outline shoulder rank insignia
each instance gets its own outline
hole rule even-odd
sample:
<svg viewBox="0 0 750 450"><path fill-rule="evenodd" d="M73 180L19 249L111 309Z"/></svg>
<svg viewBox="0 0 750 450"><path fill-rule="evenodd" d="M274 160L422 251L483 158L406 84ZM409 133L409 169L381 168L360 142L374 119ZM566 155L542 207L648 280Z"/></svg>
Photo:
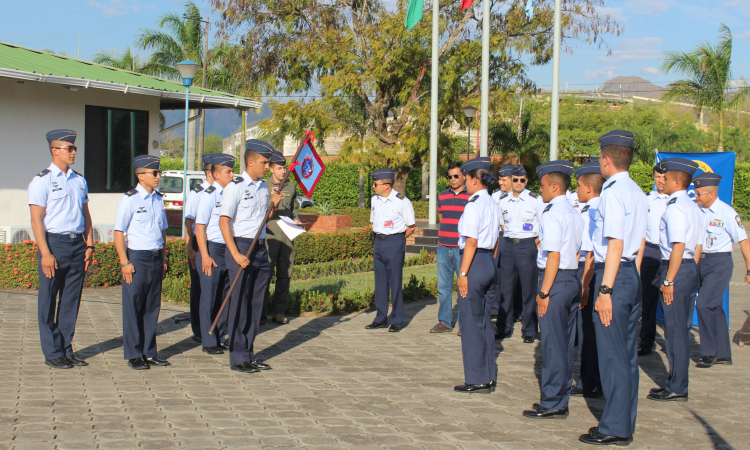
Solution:
<svg viewBox="0 0 750 450"><path fill-rule="evenodd" d="M193 191L197 193L203 190L203 189L202 185L197 185L197 186L193 188Z"/></svg>
<svg viewBox="0 0 750 450"><path fill-rule="evenodd" d="M616 183L617 180L614 180L613 182L609 184L605 187L604 188L603 190L606 190L607 189Z"/></svg>
<svg viewBox="0 0 750 450"><path fill-rule="evenodd" d="M735 221L736 219L737 224L739 227L744 229L744 227L741 219L739 215L736 215Z"/></svg>
<svg viewBox="0 0 750 450"><path fill-rule="evenodd" d="M245 180L241 177L234 177L232 180L232 182L236 184L239 183L243 182Z"/></svg>
<svg viewBox="0 0 750 450"><path fill-rule="evenodd" d="M37 174L37 176L42 177L50 173L50 171L49 169L45 169L43 170Z"/></svg>
<svg viewBox="0 0 750 450"><path fill-rule="evenodd" d="M82 176L80 173L76 171L71 169L76 175L81 176Z"/></svg>
<svg viewBox="0 0 750 450"><path fill-rule="evenodd" d="M551 204L550 204L544 209L543 213L545 213L550 210L553 205Z"/></svg>
<svg viewBox="0 0 750 450"><path fill-rule="evenodd" d="M671 199L668 203L668 205L674 204L677 200L677 197L675 197Z"/></svg>
<svg viewBox="0 0 750 450"><path fill-rule="evenodd" d="M398 199L403 200L405 199L405 196L403 194L399 193L396 196Z"/></svg>
<svg viewBox="0 0 750 450"><path fill-rule="evenodd" d="M154 188L154 193L159 196L162 197L163 197L163 193L162 193L159 191L155 189Z"/></svg>
<svg viewBox="0 0 750 450"><path fill-rule="evenodd" d="M207 193L211 193L215 191L217 189L213 186L208 186L210 187L206 188L205 192Z"/></svg>
<svg viewBox="0 0 750 450"><path fill-rule="evenodd" d="M469 202L473 202L478 199L479 196L477 195L473 196L467 201Z"/></svg>
<svg viewBox="0 0 750 450"><path fill-rule="evenodd" d="M507 197L508 197L509 194L507 193L502 194L499 198L498 201L503 199Z"/></svg>
<svg viewBox="0 0 750 450"><path fill-rule="evenodd" d="M132 196L136 194L137 192L138 191L134 188L126 192L125 195L130 196Z"/></svg>
<svg viewBox="0 0 750 450"><path fill-rule="evenodd" d="M529 196L530 196L535 199L539 197L539 194L538 194L534 192L529 191Z"/></svg>
<svg viewBox="0 0 750 450"><path fill-rule="evenodd" d="M581 213L583 213L587 211L589 209L590 205L587 205L585 206L581 209Z"/></svg>

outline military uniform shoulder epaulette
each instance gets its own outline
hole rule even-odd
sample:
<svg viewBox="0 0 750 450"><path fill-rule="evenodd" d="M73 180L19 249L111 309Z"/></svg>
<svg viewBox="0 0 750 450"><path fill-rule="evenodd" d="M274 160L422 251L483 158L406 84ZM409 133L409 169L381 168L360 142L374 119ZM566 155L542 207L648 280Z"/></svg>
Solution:
<svg viewBox="0 0 750 450"><path fill-rule="evenodd" d="M71 169L76 175L81 176L82 176L82 174L76 171Z"/></svg>
<svg viewBox="0 0 750 450"><path fill-rule="evenodd" d="M239 183L243 182L244 180L243 178L238 176L239 177L234 177L232 180L232 182L236 184Z"/></svg>
<svg viewBox="0 0 750 450"><path fill-rule="evenodd" d="M211 193L215 191L217 189L213 186L208 186L210 187L206 188L205 192L207 193Z"/></svg>
<svg viewBox="0 0 750 450"><path fill-rule="evenodd" d="M590 205L588 205L584 206L581 210L581 213L585 212L589 209Z"/></svg>
<svg viewBox="0 0 750 450"><path fill-rule="evenodd" d="M532 198L536 198L535 199L539 197L539 194L530 191L529 194Z"/></svg>
<svg viewBox="0 0 750 450"><path fill-rule="evenodd" d="M49 169L45 169L43 170L37 174L37 176L42 177L50 173L50 171Z"/></svg>
<svg viewBox="0 0 750 450"><path fill-rule="evenodd" d="M543 213L545 213L550 210L553 205L551 204L550 204L544 209Z"/></svg>
<svg viewBox="0 0 750 450"><path fill-rule="evenodd" d="M614 181L605 187L603 190L606 190L607 189L616 183L617 180Z"/></svg>
<svg viewBox="0 0 750 450"><path fill-rule="evenodd" d="M508 197L509 194L507 193L505 193L501 195L498 200L501 200L507 197Z"/></svg>
<svg viewBox="0 0 750 450"><path fill-rule="evenodd" d="M476 195L470 198L468 202L473 202L478 199L478 197L480 196Z"/></svg>
<svg viewBox="0 0 750 450"><path fill-rule="evenodd" d="M154 193L159 196L163 197L163 193L162 193L159 191L155 189L154 188Z"/></svg>
<svg viewBox="0 0 750 450"><path fill-rule="evenodd" d="M136 194L137 192L138 191L134 188L126 192L125 195L130 196L132 196Z"/></svg>
<svg viewBox="0 0 750 450"><path fill-rule="evenodd" d="M396 196L398 199L403 200L405 199L405 196L403 194L399 193Z"/></svg>
<svg viewBox="0 0 750 450"><path fill-rule="evenodd" d="M677 197L675 197L671 199L668 203L669 205L670 203L670 205L675 203L677 201Z"/></svg>
<svg viewBox="0 0 750 450"><path fill-rule="evenodd" d="M193 188L193 191L197 193L202 191L203 189L202 185L198 185Z"/></svg>

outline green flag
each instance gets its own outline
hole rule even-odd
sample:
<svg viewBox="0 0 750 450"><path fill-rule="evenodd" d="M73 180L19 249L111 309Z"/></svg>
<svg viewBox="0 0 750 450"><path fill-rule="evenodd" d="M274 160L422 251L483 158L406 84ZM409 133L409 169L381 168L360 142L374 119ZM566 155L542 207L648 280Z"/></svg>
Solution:
<svg viewBox="0 0 750 450"><path fill-rule="evenodd" d="M405 22L405 25L408 30L410 30L420 21L423 16L423 12L424 0L409 0Z"/></svg>

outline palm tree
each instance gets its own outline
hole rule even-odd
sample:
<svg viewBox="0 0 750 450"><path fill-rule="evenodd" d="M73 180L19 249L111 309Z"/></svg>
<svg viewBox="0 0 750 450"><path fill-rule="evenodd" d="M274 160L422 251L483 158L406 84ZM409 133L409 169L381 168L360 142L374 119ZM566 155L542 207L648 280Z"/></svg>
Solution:
<svg viewBox="0 0 750 450"><path fill-rule="evenodd" d="M103 65L142 74L146 63L144 59L139 56L132 53L130 47L126 47L125 51L111 50L104 50L97 52L93 55L93 62Z"/></svg>
<svg viewBox="0 0 750 450"><path fill-rule="evenodd" d="M706 109L715 111L719 116L719 140L718 151L723 151L723 134L725 112L739 109L742 104L750 97L750 88L747 83L737 86L732 83L731 66L732 38L730 28L721 23L719 41L715 47L707 42L699 45L696 49L689 53L672 51L666 52L661 68L666 73L673 69L688 78L670 84L663 98L668 101L684 101L693 103L702 111Z"/></svg>
<svg viewBox="0 0 750 450"><path fill-rule="evenodd" d="M549 152L549 135L543 126L532 123L532 115L528 111L523 113L519 128L512 122L506 121L492 127L489 133L489 154L497 154L517 156L522 164L533 167L538 166Z"/></svg>

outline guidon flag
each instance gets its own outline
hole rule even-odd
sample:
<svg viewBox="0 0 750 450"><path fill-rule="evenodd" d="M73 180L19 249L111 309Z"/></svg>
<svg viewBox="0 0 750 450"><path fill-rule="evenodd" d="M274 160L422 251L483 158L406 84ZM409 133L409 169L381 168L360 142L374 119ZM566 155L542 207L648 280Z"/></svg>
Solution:
<svg viewBox="0 0 750 450"><path fill-rule="evenodd" d="M310 198L316 187L318 182L326 169L325 165L318 154L314 146L314 135L310 132L306 130L306 136L297 159L290 164L290 170L294 176L299 186L306 197Z"/></svg>

